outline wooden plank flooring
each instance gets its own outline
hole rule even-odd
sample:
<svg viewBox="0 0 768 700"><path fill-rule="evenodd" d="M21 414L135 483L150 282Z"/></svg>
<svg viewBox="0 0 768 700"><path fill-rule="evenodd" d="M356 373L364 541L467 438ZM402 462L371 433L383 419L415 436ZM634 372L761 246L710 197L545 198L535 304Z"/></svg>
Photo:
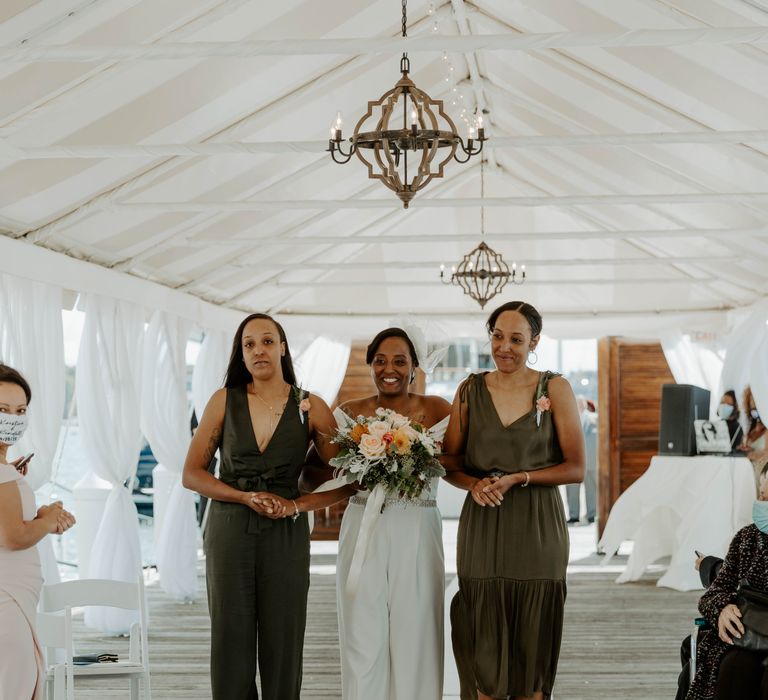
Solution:
<svg viewBox="0 0 768 700"><path fill-rule="evenodd" d="M614 584L616 573L605 573L589 565L600 561L596 556L581 562L590 571L570 576L563 645L555 694L555 700L654 700L674 697L679 666L679 645L694 618L698 592L682 593L655 587L655 581L659 574L648 576L638 583L621 585ZM191 605L170 600L154 582L147 587L151 620L149 637L153 697L157 700L180 698L201 699L210 697L208 666L209 635L207 609L204 597ZM311 578L302 698L331 700L340 696L340 677L335 598L335 575L314 573ZM87 680L76 683L77 697L94 698L128 697L127 682ZM117 649L120 654L128 652L125 640L101 637L77 623L80 652ZM333 556L323 555L312 559L318 570L332 570ZM201 567L201 591L204 585Z"/></svg>

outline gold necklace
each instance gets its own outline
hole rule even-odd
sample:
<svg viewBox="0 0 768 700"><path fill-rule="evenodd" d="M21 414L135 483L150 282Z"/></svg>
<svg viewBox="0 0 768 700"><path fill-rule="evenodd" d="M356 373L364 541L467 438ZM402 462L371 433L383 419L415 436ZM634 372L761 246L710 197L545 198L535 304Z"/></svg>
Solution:
<svg viewBox="0 0 768 700"><path fill-rule="evenodd" d="M268 413L270 420L270 432L273 432L276 422L281 416L285 409L287 402L287 396L285 397L285 401L279 411L272 406L257 392L256 393L255 388L252 392L254 396L262 402L268 409Z"/></svg>

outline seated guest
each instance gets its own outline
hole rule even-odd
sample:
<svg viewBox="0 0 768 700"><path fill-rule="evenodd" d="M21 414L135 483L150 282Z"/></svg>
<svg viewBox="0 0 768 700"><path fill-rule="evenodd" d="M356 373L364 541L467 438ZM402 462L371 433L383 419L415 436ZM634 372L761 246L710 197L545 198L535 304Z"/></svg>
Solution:
<svg viewBox="0 0 768 700"><path fill-rule="evenodd" d="M766 444L766 428L757 409L751 388L748 384L744 389L742 405L746 414L747 426L746 435L741 445L740 449L745 452L753 465L757 482L763 467L768 461L768 451Z"/></svg>
<svg viewBox="0 0 768 700"><path fill-rule="evenodd" d="M761 470L759 496L753 507L753 524L739 530L731 542L721 569L711 586L702 596L699 602L699 611L712 627L700 634L697 670L686 700L723 700L768 698L768 669L765 664L768 654L744 650L734 646L734 638L740 638L744 632L740 611L735 602L739 581L746 580L754 588L768 593L768 464Z"/></svg>
<svg viewBox="0 0 768 700"><path fill-rule="evenodd" d="M718 406L717 414L720 419L725 420L729 431L730 444L733 450L737 450L743 440L744 433L739 421L740 417L740 413L734 390L727 390L723 395Z"/></svg>
<svg viewBox="0 0 768 700"><path fill-rule="evenodd" d="M680 648L682 670L678 678L678 689L674 700L684 700L688 692L690 685L691 636L689 634L683 641ZM697 553L698 555L695 561L695 568L699 573L702 586L706 589L713 583L723 564L723 559L713 556L705 556Z"/></svg>

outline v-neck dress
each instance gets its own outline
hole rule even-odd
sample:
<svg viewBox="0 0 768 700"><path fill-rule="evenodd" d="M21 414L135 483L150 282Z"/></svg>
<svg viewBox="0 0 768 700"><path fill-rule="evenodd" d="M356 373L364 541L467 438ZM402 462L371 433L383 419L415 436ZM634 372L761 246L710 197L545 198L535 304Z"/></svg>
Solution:
<svg viewBox="0 0 768 700"><path fill-rule="evenodd" d="M529 696L538 691L551 695L559 655L566 590L565 581L569 542L562 501L556 486L533 485L508 489L500 507L479 507L468 493L459 519L457 567L460 587L451 604L452 640L460 679L462 700L476 700L478 690L492 697ZM561 463L563 458L551 412L542 410L538 423L535 396L548 394L548 383L554 373L541 373L530 411L506 427L501 423L483 374L471 375L465 388L469 417L464 469L476 476L538 470Z"/></svg>
<svg viewBox="0 0 768 700"><path fill-rule="evenodd" d="M211 683L213 700L254 700L259 697L255 684L257 656L263 700L299 700L302 674L302 658L309 579L309 533L307 516L303 513L295 522L291 517L272 521L244 505L213 500L211 504L204 538L209 609L211 618ZM309 444L309 419L306 413L301 418L293 390L273 434L264 450L259 449L253 428L246 386L228 388L220 449L220 480L241 491L268 491L289 499L299 497L298 480Z"/></svg>

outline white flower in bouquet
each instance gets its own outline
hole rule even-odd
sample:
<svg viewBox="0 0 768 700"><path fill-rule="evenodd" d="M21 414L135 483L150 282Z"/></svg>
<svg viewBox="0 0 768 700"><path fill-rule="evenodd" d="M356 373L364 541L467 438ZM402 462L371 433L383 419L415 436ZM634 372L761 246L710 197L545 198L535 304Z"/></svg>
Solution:
<svg viewBox="0 0 768 700"><path fill-rule="evenodd" d="M382 439L384 435L391 433L392 427L390 423L382 420L368 423L368 433L373 436Z"/></svg>
<svg viewBox="0 0 768 700"><path fill-rule="evenodd" d="M410 428L409 423L410 422L408 418L400 414L394 414L391 418L391 424L393 430L397 430L406 426Z"/></svg>

